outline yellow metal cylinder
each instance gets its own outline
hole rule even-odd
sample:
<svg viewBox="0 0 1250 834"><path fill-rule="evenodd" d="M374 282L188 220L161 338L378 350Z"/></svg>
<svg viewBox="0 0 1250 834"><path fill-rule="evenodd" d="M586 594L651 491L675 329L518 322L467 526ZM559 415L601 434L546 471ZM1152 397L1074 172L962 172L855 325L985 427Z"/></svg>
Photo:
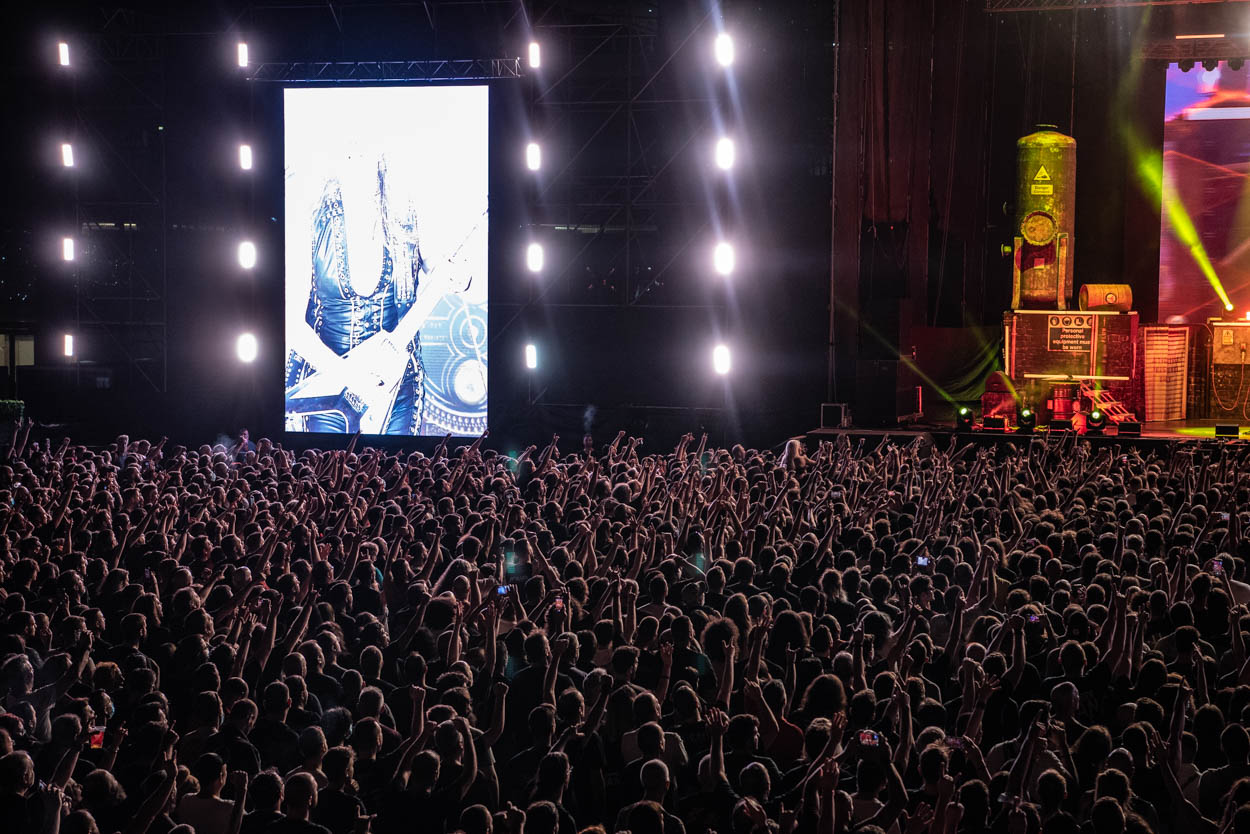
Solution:
<svg viewBox="0 0 1250 834"><path fill-rule="evenodd" d="M1018 140L1018 183L1016 200L1018 285L1015 296L1019 309L1067 309L1071 298L1074 241L1076 141L1046 125L1039 130Z"/></svg>
<svg viewBox="0 0 1250 834"><path fill-rule="evenodd" d="M1128 311L1132 309L1132 289L1130 285L1124 284L1087 284L1082 286L1079 292L1079 309L1083 311Z"/></svg>

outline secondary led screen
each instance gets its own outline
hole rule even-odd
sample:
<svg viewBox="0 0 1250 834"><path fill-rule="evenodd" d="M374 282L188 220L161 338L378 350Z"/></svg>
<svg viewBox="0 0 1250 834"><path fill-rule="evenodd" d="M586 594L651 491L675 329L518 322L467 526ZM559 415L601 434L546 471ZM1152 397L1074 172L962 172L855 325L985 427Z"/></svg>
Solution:
<svg viewBox="0 0 1250 834"><path fill-rule="evenodd" d="M385 435L477 435L487 425L488 89L485 85L437 87L307 88L285 90L285 423L288 431Z"/></svg>
<svg viewBox="0 0 1250 834"><path fill-rule="evenodd" d="M1168 67L1166 84L1159 295L1159 320L1163 322L1199 322L1227 315L1226 304L1232 304L1238 315L1250 305L1250 84L1250 62L1232 68L1228 62L1221 62L1211 71L1198 64L1185 73L1176 63Z"/></svg>

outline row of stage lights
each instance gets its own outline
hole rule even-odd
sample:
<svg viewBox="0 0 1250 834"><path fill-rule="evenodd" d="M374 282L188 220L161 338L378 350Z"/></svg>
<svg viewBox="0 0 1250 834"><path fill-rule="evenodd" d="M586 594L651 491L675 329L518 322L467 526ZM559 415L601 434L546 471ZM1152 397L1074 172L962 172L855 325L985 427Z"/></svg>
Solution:
<svg viewBox="0 0 1250 834"><path fill-rule="evenodd" d="M259 356L259 342L254 333L242 332L236 338L236 356L242 363L253 363ZM255 242L244 239L237 244L237 262L243 270L251 271L256 267L258 252ZM254 154L250 144L240 143L237 148L239 169L251 172L254 168ZM63 261L74 262L78 256L76 239L72 236L64 236L61 242L61 257ZM60 147L61 163L64 168L75 168L74 148L72 142L62 142ZM58 65L65 68L71 67L71 52L69 43L61 41L57 45ZM250 62L248 44L240 41L236 50L238 68L247 68ZM75 358L75 344L74 333L64 333L62 355L67 358Z"/></svg>
<svg viewBox="0 0 1250 834"><path fill-rule="evenodd" d="M712 268L717 274L727 277L734 272L736 265L736 251L730 241L718 240L712 248L711 255ZM731 137L722 135L712 145L712 159L718 170L729 171L734 167L736 156L735 142ZM735 48L732 36L722 31L713 40L712 49L716 64L727 69L735 62ZM730 348L721 342L711 349L711 366L716 375L725 376L731 371L732 365ZM532 273L541 273L545 266L545 253L542 244L532 240L526 247L525 262L527 270ZM542 169L543 151L539 142L531 141L525 145L524 154L526 168L533 173ZM538 346L532 343L524 345L524 365L530 372L539 368ZM528 44L528 65L532 70L542 67L540 43L533 41Z"/></svg>
<svg viewBox="0 0 1250 834"><path fill-rule="evenodd" d="M723 276L732 275L736 265L736 256L733 244L721 239L713 247L711 256L713 271ZM727 136L719 136L713 145L712 156L717 169L728 171L734 167L736 152L734 140ZM253 332L242 332L236 338L236 355L240 362L253 363L259 356L259 341ZM713 41L713 53L717 64L726 69L734 63L734 44L730 35L722 32ZM527 271L540 274L546 266L545 249L539 241L531 241L525 249L524 258ZM249 272L257 266L258 252L255 242L244 239L237 244L237 261L240 268ZM711 357L714 373L727 375L731 368L731 355L727 345L719 344L712 349ZM539 142L529 141L524 148L525 167L533 173L542 169L544 152ZM254 170L254 154L250 144L240 143L238 147L238 165L242 171ZM531 41L527 50L527 63L532 70L542 67L542 46L536 41ZM74 262L77 255L75 237L67 236L62 239L61 252L63 261ZM251 61L248 43L241 41L236 44L237 67L247 69ZM531 371L538 369L538 350L535 344L526 344L524 350L525 367ZM61 146L62 167L75 168L73 143L63 142ZM71 67L70 48L68 42L58 42L58 64L63 67ZM63 343L63 354L67 359L75 356L74 335L66 332Z"/></svg>
<svg viewBox="0 0 1250 834"><path fill-rule="evenodd" d="M729 276L734 272L736 265L736 254L733 244L725 240L719 240L713 246L711 252L711 264L714 271L721 276ZM733 137L722 135L717 138L711 147L711 156L716 167L723 171L732 171L736 160L736 146ZM731 35L722 31L714 38L712 51L717 64L726 69L734 64L735 48ZM540 273L545 266L544 251L541 243L535 241L528 244L525 255L526 268L533 273ZM531 141L525 145L524 154L526 168L533 173L541 170L543 163L543 150L539 142ZM535 41L528 45L528 65L532 70L542 67L540 44Z"/></svg>
<svg viewBox="0 0 1250 834"><path fill-rule="evenodd" d="M722 376L726 375L730 372L732 365L730 348L724 344L717 344L712 349L710 355L712 368L715 373ZM538 346L533 343L527 343L524 347L524 363L527 370L534 371L538 369L539 363Z"/></svg>

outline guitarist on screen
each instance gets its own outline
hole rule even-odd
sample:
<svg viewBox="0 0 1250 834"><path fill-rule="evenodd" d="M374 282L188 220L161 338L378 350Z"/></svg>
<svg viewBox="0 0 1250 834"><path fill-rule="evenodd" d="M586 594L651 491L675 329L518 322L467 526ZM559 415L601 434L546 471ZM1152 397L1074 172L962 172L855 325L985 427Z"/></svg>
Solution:
<svg viewBox="0 0 1250 834"><path fill-rule="evenodd" d="M422 435L425 388L418 330L440 298L448 291L463 290L469 276L456 274L455 255L436 271L423 259L418 241L416 213L411 204L396 206L390 199L385 156L349 154L343 175L327 180L311 220L310 287L306 304L287 304L287 337L290 348L286 368L287 430L312 432Z"/></svg>

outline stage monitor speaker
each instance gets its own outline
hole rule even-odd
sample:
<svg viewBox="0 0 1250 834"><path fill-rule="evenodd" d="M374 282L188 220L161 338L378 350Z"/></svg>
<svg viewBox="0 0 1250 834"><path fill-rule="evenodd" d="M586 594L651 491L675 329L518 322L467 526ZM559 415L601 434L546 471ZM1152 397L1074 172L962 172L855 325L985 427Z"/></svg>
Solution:
<svg viewBox="0 0 1250 834"><path fill-rule="evenodd" d="M1048 425L1048 429L1051 431L1073 431L1073 423L1071 419L1059 419L1057 420L1051 420Z"/></svg>
<svg viewBox="0 0 1250 834"><path fill-rule="evenodd" d="M822 403L820 413L820 428L845 428L851 425L849 409L845 403Z"/></svg>
<svg viewBox="0 0 1250 834"><path fill-rule="evenodd" d="M1117 435L1127 437L1141 437L1142 425L1140 422L1128 421L1119 423L1117 431Z"/></svg>
<svg viewBox="0 0 1250 834"><path fill-rule="evenodd" d="M1006 431L1007 427L1007 421L1005 416L985 416L983 419L983 429L989 431Z"/></svg>
<svg viewBox="0 0 1250 834"><path fill-rule="evenodd" d="M1240 426L1235 424L1217 424L1215 427L1215 436L1222 438L1238 438L1240 435Z"/></svg>

